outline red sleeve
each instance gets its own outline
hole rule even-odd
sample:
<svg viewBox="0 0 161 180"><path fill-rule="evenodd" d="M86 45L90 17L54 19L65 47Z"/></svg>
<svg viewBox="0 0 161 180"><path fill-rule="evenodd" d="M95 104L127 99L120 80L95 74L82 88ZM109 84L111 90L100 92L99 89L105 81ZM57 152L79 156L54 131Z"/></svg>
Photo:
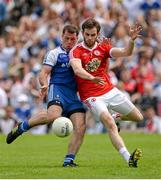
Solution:
<svg viewBox="0 0 161 180"><path fill-rule="evenodd" d="M112 45L107 45L105 46L106 50L107 56L109 58L111 58L110 51L112 49Z"/></svg>
<svg viewBox="0 0 161 180"><path fill-rule="evenodd" d="M111 44L107 44L103 43L104 44L100 44L102 50L105 52L106 58L111 58L110 51L112 49L112 45Z"/></svg>
<svg viewBox="0 0 161 180"><path fill-rule="evenodd" d="M70 59L77 58L81 59L80 58L80 51L78 47L73 48L70 52Z"/></svg>

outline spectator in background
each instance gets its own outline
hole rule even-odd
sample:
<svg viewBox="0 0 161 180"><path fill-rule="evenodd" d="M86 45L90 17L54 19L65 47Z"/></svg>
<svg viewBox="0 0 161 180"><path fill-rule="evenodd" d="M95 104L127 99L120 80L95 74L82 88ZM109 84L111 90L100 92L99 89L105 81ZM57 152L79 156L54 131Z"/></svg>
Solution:
<svg viewBox="0 0 161 180"><path fill-rule="evenodd" d="M28 121L28 120L31 116L31 107L29 103L29 99L28 99L27 95L23 94L20 94L17 98L17 104L18 104L16 108L15 109L15 113L19 121L19 122L23 122Z"/></svg>
<svg viewBox="0 0 161 180"><path fill-rule="evenodd" d="M0 132L3 132L1 133L7 135L11 130L12 129L14 128L17 122L16 116L13 114L13 108L10 106L6 106L6 108L2 109L0 109Z"/></svg>
<svg viewBox="0 0 161 180"><path fill-rule="evenodd" d="M0 37L0 70L2 70L4 75L7 76L8 76L8 67L12 60L12 58L14 54L16 49L14 48L16 47L7 47L6 44L5 39L2 37Z"/></svg>
<svg viewBox="0 0 161 180"><path fill-rule="evenodd" d="M136 80L136 87L138 92L142 94L144 93L144 83L147 82L153 82L154 80L154 75L152 63L151 64L150 57L148 55L149 52L148 52L147 53L148 49L147 51L144 51L139 53L138 64L132 68L131 72L132 78ZM151 50L149 48L149 51Z"/></svg>
<svg viewBox="0 0 161 180"><path fill-rule="evenodd" d="M7 94L3 88L2 88L0 84L0 108L5 107L8 105L8 101Z"/></svg>
<svg viewBox="0 0 161 180"><path fill-rule="evenodd" d="M142 2L140 6L141 10L142 10L146 13L151 10L158 9L161 7L160 1L158 0L147 0L149 1L145 0L142 0Z"/></svg>
<svg viewBox="0 0 161 180"><path fill-rule="evenodd" d="M157 115L161 116L161 68L158 73L156 75L156 81L154 86L154 90L153 94L156 98L158 103L157 104Z"/></svg>
<svg viewBox="0 0 161 180"><path fill-rule="evenodd" d="M122 69L120 77L120 79L122 82L124 86L124 90L126 91L131 95L135 93L136 91L136 82L133 78L132 80L131 74L129 70L130 69Z"/></svg>
<svg viewBox="0 0 161 180"><path fill-rule="evenodd" d="M152 106L148 106L147 108L146 106L146 109L144 113L146 120L146 122L145 131L149 133L156 133L161 134L161 117L157 116L155 111L153 107Z"/></svg>
<svg viewBox="0 0 161 180"><path fill-rule="evenodd" d="M157 105L158 101L157 103L157 98L158 97L154 96L153 91L153 85L151 83L145 82L144 85L144 92L142 96L141 96L139 100L139 104L142 110L151 105L155 110L156 112L157 110Z"/></svg>
<svg viewBox="0 0 161 180"><path fill-rule="evenodd" d="M5 21L7 14L7 12L6 7L7 9L6 4L3 0L0 0L0 35L5 32L3 30L5 26Z"/></svg>
<svg viewBox="0 0 161 180"><path fill-rule="evenodd" d="M156 74L157 76L157 72L158 74L161 69L161 49L156 49L156 51L152 60L153 68L154 66L154 71Z"/></svg>
<svg viewBox="0 0 161 180"><path fill-rule="evenodd" d="M2 0L0 0L0 23L2 23L6 18L6 5L4 1Z"/></svg>

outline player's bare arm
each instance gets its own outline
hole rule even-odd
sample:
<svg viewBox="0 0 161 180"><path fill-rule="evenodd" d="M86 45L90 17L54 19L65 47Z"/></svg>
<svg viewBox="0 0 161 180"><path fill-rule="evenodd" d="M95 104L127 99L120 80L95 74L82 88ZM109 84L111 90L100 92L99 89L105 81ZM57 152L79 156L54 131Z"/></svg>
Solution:
<svg viewBox="0 0 161 180"><path fill-rule="evenodd" d="M48 88L48 76L50 73L52 68L50 66L44 65L43 66L40 72L39 77L39 82L41 86L40 89L40 97L43 98L46 96Z"/></svg>
<svg viewBox="0 0 161 180"><path fill-rule="evenodd" d="M81 60L79 59L72 59L71 58L70 63L73 69L75 74L80 77L84 79L90 80L95 83L98 84L104 85L105 83L103 79L99 77L95 77L86 71L82 66Z"/></svg>
<svg viewBox="0 0 161 180"><path fill-rule="evenodd" d="M141 26L136 23L134 26L129 26L129 41L127 46L123 48L117 48L115 47L111 49L111 53L112 57L119 57L130 56L132 54L134 47L134 42L136 38L140 36L139 34L142 29L142 26Z"/></svg>

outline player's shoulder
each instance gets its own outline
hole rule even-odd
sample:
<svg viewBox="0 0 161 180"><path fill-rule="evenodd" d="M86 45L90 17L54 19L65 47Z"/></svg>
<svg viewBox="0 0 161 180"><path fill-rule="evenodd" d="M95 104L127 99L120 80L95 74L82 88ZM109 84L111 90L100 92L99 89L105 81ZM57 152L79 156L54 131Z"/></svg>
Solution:
<svg viewBox="0 0 161 180"><path fill-rule="evenodd" d="M57 53L61 53L62 52L62 48L59 46L51 50L50 51L51 54Z"/></svg>
<svg viewBox="0 0 161 180"><path fill-rule="evenodd" d="M80 48L83 47L83 42L79 42L79 43L75 45Z"/></svg>
<svg viewBox="0 0 161 180"><path fill-rule="evenodd" d="M112 45L107 43L108 44L99 42L97 45L96 49L100 49L104 51L110 50L112 47Z"/></svg>
<svg viewBox="0 0 161 180"><path fill-rule="evenodd" d="M81 50L83 46L82 47L82 43L79 43L75 45L71 50L71 52L76 51L77 51Z"/></svg>
<svg viewBox="0 0 161 180"><path fill-rule="evenodd" d="M59 46L55 48L50 50L46 53L46 56L55 56L60 53L62 52L62 50L60 46Z"/></svg>

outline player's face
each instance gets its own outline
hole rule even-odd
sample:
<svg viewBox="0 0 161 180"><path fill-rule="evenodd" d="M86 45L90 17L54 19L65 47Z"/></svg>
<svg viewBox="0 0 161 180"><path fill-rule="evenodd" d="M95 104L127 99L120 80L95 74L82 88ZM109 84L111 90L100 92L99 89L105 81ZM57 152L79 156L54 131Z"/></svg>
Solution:
<svg viewBox="0 0 161 180"><path fill-rule="evenodd" d="M92 48L94 46L98 36L98 33L96 27L95 27L91 29L85 29L83 32L84 41L87 47Z"/></svg>
<svg viewBox="0 0 161 180"><path fill-rule="evenodd" d="M69 51L74 47L78 39L77 35L75 34L77 33L69 33L68 31L64 31L66 32L62 35L62 47Z"/></svg>

